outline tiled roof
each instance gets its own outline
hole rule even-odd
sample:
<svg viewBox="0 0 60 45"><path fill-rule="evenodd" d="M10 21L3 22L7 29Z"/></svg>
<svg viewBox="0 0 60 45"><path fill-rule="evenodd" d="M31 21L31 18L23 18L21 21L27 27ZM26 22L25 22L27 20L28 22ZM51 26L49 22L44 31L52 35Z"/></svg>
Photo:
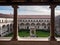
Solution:
<svg viewBox="0 0 60 45"><path fill-rule="evenodd" d="M26 18L31 19L34 18L32 19L44 18L50 18L50 15L18 15L18 18L23 19L28 19ZM0 14L0 18L13 18L13 15L5 14Z"/></svg>
<svg viewBox="0 0 60 45"><path fill-rule="evenodd" d="M50 18L50 16L48 15L20 15L19 18L25 18L23 19L31 18L29 19L35 18L33 19L44 18Z"/></svg>
<svg viewBox="0 0 60 45"><path fill-rule="evenodd" d="M12 18L14 16L7 14L1 14L0 12L0 18Z"/></svg>

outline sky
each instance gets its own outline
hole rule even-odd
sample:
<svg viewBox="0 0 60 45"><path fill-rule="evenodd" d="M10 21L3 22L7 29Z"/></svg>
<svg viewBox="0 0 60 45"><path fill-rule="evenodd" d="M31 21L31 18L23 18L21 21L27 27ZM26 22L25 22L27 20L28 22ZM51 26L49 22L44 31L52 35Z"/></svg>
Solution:
<svg viewBox="0 0 60 45"><path fill-rule="evenodd" d="M17 6L19 7L18 10L18 15L50 15L51 14L50 10L51 11L49 7L51 6ZM7 14L13 14L13 8L10 6L0 6L0 13ZM55 9L55 16L60 15L60 6L57 6Z"/></svg>

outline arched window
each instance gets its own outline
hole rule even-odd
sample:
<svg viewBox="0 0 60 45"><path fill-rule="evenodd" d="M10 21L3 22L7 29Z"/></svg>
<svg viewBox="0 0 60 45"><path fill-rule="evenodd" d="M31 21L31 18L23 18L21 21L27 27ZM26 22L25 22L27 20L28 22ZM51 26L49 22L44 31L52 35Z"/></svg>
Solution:
<svg viewBox="0 0 60 45"><path fill-rule="evenodd" d="M9 30L9 23L7 26L7 30Z"/></svg>
<svg viewBox="0 0 60 45"><path fill-rule="evenodd" d="M19 24L22 26L25 24L23 23Z"/></svg>
<svg viewBox="0 0 60 45"><path fill-rule="evenodd" d="M35 21L38 22L38 20Z"/></svg>
<svg viewBox="0 0 60 45"><path fill-rule="evenodd" d="M26 26L29 26L31 24L27 23L26 22Z"/></svg>
<svg viewBox="0 0 60 45"><path fill-rule="evenodd" d="M50 26L50 23L48 23L47 26Z"/></svg>
<svg viewBox="0 0 60 45"><path fill-rule="evenodd" d="M35 24L38 26L40 26L40 23Z"/></svg>
<svg viewBox="0 0 60 45"><path fill-rule="evenodd" d="M10 31L14 30L13 29L13 24L10 24Z"/></svg>
<svg viewBox="0 0 60 45"><path fill-rule="evenodd" d="M43 23L42 22L42 26L45 26L47 24Z"/></svg>
<svg viewBox="0 0 60 45"><path fill-rule="evenodd" d="M35 24L36 23L31 23L31 26L34 26Z"/></svg>
<svg viewBox="0 0 60 45"><path fill-rule="evenodd" d="M30 20L27 21L30 22Z"/></svg>
<svg viewBox="0 0 60 45"><path fill-rule="evenodd" d="M3 25L2 28L5 28L5 25Z"/></svg>

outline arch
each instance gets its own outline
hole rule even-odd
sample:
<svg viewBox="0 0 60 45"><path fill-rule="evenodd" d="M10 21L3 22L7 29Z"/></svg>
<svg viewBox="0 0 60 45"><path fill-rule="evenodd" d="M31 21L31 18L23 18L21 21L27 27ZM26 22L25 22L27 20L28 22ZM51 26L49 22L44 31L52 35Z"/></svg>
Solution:
<svg viewBox="0 0 60 45"><path fill-rule="evenodd" d="M45 26L47 24L43 23L42 22L42 26Z"/></svg>
<svg viewBox="0 0 60 45"><path fill-rule="evenodd" d="M10 27L14 25L12 24L10 24Z"/></svg>
<svg viewBox="0 0 60 45"><path fill-rule="evenodd" d="M2 28L5 28L5 25L3 25Z"/></svg>
<svg viewBox="0 0 60 45"><path fill-rule="evenodd" d="M9 24L7 24L7 30L9 30Z"/></svg>
<svg viewBox="0 0 60 45"><path fill-rule="evenodd" d="M13 29L13 24L10 24L10 31L14 30Z"/></svg>
<svg viewBox="0 0 60 45"><path fill-rule="evenodd" d="M41 24L39 23L35 24L39 26Z"/></svg>
<svg viewBox="0 0 60 45"><path fill-rule="evenodd" d="M24 24L28 27L26 28L29 29L30 24L28 23Z"/></svg>
<svg viewBox="0 0 60 45"><path fill-rule="evenodd" d="M27 25L31 25L28 23L24 24Z"/></svg>
<svg viewBox="0 0 60 45"><path fill-rule="evenodd" d="M48 23L47 26L50 26L50 23Z"/></svg>
<svg viewBox="0 0 60 45"><path fill-rule="evenodd" d="M23 23L19 24L23 26L25 24Z"/></svg>
<svg viewBox="0 0 60 45"><path fill-rule="evenodd" d="M5 30L6 29L6 25L3 25L2 28L2 30Z"/></svg>
<svg viewBox="0 0 60 45"><path fill-rule="evenodd" d="M31 23L32 26L36 25L34 24L36 23Z"/></svg>
<svg viewBox="0 0 60 45"><path fill-rule="evenodd" d="M50 30L50 23L48 23L47 26L48 26L48 30Z"/></svg>

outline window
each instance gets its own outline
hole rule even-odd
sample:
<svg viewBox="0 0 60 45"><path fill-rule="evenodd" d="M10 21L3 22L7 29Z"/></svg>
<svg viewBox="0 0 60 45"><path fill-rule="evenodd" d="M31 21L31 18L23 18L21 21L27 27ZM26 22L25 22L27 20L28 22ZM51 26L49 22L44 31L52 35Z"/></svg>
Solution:
<svg viewBox="0 0 60 45"><path fill-rule="evenodd" d="M30 20L27 21L30 22Z"/></svg>
<svg viewBox="0 0 60 45"><path fill-rule="evenodd" d="M43 20L40 21L43 22Z"/></svg>
<svg viewBox="0 0 60 45"><path fill-rule="evenodd" d="M46 22L46 20L43 21Z"/></svg>
<svg viewBox="0 0 60 45"><path fill-rule="evenodd" d="M49 22L49 20L46 21Z"/></svg>
<svg viewBox="0 0 60 45"><path fill-rule="evenodd" d="M23 21L24 23L24 20Z"/></svg>
<svg viewBox="0 0 60 45"><path fill-rule="evenodd" d="M31 21L32 23L32 20Z"/></svg>
<svg viewBox="0 0 60 45"><path fill-rule="evenodd" d="M41 20L38 21L41 22Z"/></svg>
<svg viewBox="0 0 60 45"><path fill-rule="evenodd" d="M35 23L35 20L34 21Z"/></svg>
<svg viewBox="0 0 60 45"><path fill-rule="evenodd" d="M35 21L38 22L38 20Z"/></svg>

